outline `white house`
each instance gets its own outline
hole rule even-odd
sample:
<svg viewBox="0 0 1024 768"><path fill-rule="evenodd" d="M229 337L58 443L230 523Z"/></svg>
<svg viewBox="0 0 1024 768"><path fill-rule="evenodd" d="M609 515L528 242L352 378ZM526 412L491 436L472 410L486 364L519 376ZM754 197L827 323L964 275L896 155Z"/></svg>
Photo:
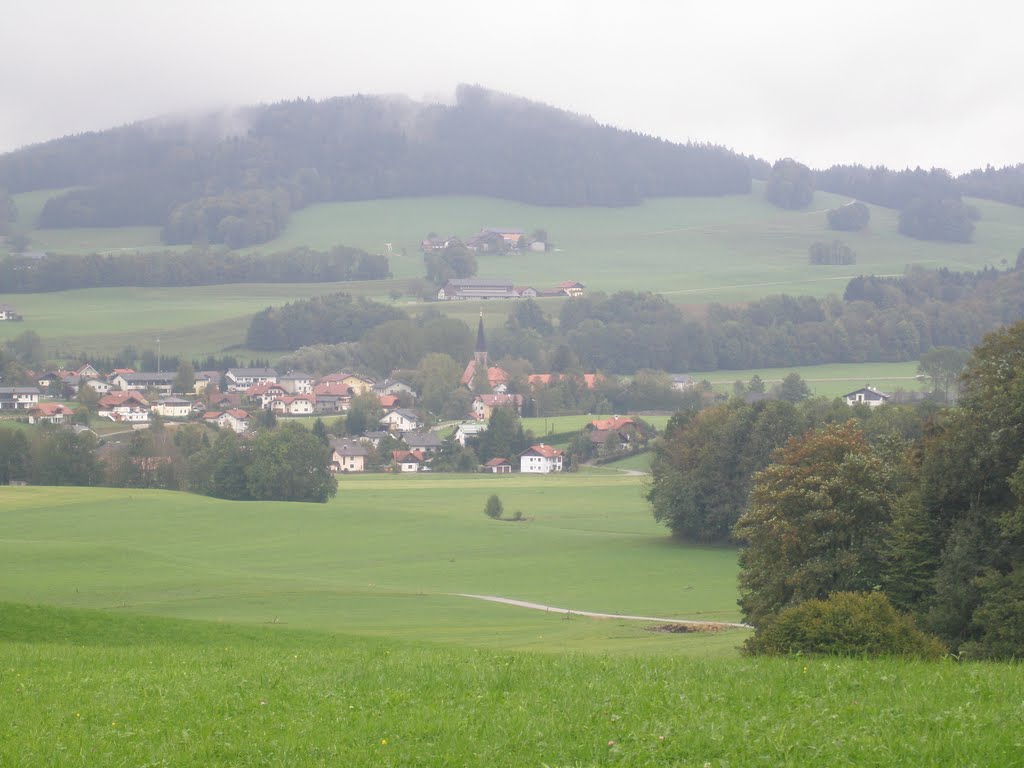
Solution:
<svg viewBox="0 0 1024 768"><path fill-rule="evenodd" d="M520 471L524 473L549 473L562 471L562 452L542 443L531 447L520 455Z"/></svg>
<svg viewBox="0 0 1024 768"><path fill-rule="evenodd" d="M407 451L401 450L391 452L393 460L399 472L416 472L420 471L424 457L421 452L412 450Z"/></svg>
<svg viewBox="0 0 1024 768"><path fill-rule="evenodd" d="M423 425L416 413L407 409L396 409L391 411L379 420L379 423L387 427L390 431L403 433L415 431L421 428Z"/></svg>
<svg viewBox="0 0 1024 768"><path fill-rule="evenodd" d="M329 441L332 450L331 461L331 470L337 473L360 472L365 471L365 460L368 454L366 447L358 440L336 438Z"/></svg>
<svg viewBox="0 0 1024 768"><path fill-rule="evenodd" d="M277 383L277 372L271 368L232 368L227 371L224 378L227 384L227 391L232 392L244 391L255 384L264 382Z"/></svg>
<svg viewBox="0 0 1024 768"><path fill-rule="evenodd" d="M877 407L891 400L892 396L882 392L870 386L866 386L843 396L847 404L851 406L858 404L865 404L871 407Z"/></svg>
<svg viewBox="0 0 1024 768"><path fill-rule="evenodd" d="M276 398L270 402L270 409L275 413L283 415L292 416L309 415L314 413L315 409L315 396L311 395L298 395L296 396L284 396Z"/></svg>
<svg viewBox="0 0 1024 768"><path fill-rule="evenodd" d="M459 425L453 434L454 439L460 446L465 447L467 438L473 439L477 437L487 430L487 423L465 423Z"/></svg>
<svg viewBox="0 0 1024 768"><path fill-rule="evenodd" d="M192 411L192 402L186 399L173 397L165 397L158 400L152 405L151 412L165 418L180 419L188 418Z"/></svg>
<svg viewBox="0 0 1024 768"><path fill-rule="evenodd" d="M0 387L0 410L15 410L30 409L37 405L40 393L37 387Z"/></svg>
<svg viewBox="0 0 1024 768"><path fill-rule="evenodd" d="M216 416L215 422L222 428L229 428L240 434L248 430L250 417L248 413L241 409L232 409Z"/></svg>
<svg viewBox="0 0 1024 768"><path fill-rule="evenodd" d="M300 371L291 371L279 377L277 383L284 389L287 394L294 395L307 395L312 393L314 379L310 374Z"/></svg>
<svg viewBox="0 0 1024 768"><path fill-rule="evenodd" d="M12 305L8 304L0 304L0 321L5 321L10 320L15 321L19 321L23 319L22 317Z"/></svg>
<svg viewBox="0 0 1024 768"><path fill-rule="evenodd" d="M166 395L170 395L173 387L173 383L176 377L176 372L144 372L142 373L119 373L110 379L111 384L124 391L145 391L152 390Z"/></svg>

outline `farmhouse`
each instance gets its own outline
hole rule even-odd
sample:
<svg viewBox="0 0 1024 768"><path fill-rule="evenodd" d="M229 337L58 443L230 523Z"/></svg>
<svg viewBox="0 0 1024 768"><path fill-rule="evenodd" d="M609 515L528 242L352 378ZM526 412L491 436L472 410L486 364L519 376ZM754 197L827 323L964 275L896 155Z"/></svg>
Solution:
<svg viewBox="0 0 1024 768"><path fill-rule="evenodd" d="M562 452L542 443L532 446L520 455L520 472L525 473L549 473L562 471Z"/></svg>
<svg viewBox="0 0 1024 768"><path fill-rule="evenodd" d="M673 390L680 391L686 391L693 388L698 384L692 376L684 374L675 374L670 377L670 383Z"/></svg>
<svg viewBox="0 0 1024 768"><path fill-rule="evenodd" d="M583 284L576 281L564 281L556 284L556 290L563 295L571 297L578 297L583 295L585 286Z"/></svg>
<svg viewBox="0 0 1024 768"><path fill-rule="evenodd" d="M8 304L0 304L0 321L22 321L23 319L22 315L18 313L12 305Z"/></svg>
<svg viewBox="0 0 1024 768"><path fill-rule="evenodd" d="M39 392L38 388L34 387L0 387L0 410L26 410L30 409L38 404Z"/></svg>
<svg viewBox="0 0 1024 768"><path fill-rule="evenodd" d="M507 459L499 457L494 457L483 465L485 472L500 474L509 473L513 472L511 464Z"/></svg>
<svg viewBox="0 0 1024 768"><path fill-rule="evenodd" d="M893 397L870 386L866 386L843 396L847 404L851 406L858 404L865 404L871 407L877 407L884 404Z"/></svg>
<svg viewBox="0 0 1024 768"><path fill-rule="evenodd" d="M263 382L254 385L246 389L244 393L247 399L253 403L258 403L261 408L265 409L269 409L274 400L285 396L287 393L282 385L274 382Z"/></svg>
<svg viewBox="0 0 1024 768"><path fill-rule="evenodd" d="M150 404L137 390L112 392L100 399L98 403L98 416L120 422L143 423L149 422L150 410Z"/></svg>
<svg viewBox="0 0 1024 768"><path fill-rule="evenodd" d="M524 236L523 230L514 228L494 227L485 227L481 234L495 235L500 236L510 247L517 247L520 239Z"/></svg>
<svg viewBox="0 0 1024 768"><path fill-rule="evenodd" d="M119 373L109 380L111 384L124 391L153 391L167 395L171 394L176 373L172 372L155 372L127 373Z"/></svg>
<svg viewBox="0 0 1024 768"><path fill-rule="evenodd" d="M450 279L437 293L437 300L511 298L516 298L519 296L512 281L497 279L472 278Z"/></svg>

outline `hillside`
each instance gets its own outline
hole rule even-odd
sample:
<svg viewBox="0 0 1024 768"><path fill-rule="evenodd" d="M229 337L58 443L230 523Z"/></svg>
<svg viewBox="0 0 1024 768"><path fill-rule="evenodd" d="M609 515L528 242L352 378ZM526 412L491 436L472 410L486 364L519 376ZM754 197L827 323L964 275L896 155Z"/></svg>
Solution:
<svg viewBox="0 0 1024 768"><path fill-rule="evenodd" d="M434 195L477 194L543 205L631 205L653 196L710 195L749 192L751 176L747 159L720 147L676 144L598 124L590 119L474 86L459 86L455 105L426 104L392 97L358 96L321 101L295 101L213 114L194 120L160 119L52 141L0 156L0 188L15 193L51 188L73 188L46 202L39 214L44 227L159 226L165 244L190 243L200 239L235 247L268 241L286 228L291 211L319 202Z"/></svg>

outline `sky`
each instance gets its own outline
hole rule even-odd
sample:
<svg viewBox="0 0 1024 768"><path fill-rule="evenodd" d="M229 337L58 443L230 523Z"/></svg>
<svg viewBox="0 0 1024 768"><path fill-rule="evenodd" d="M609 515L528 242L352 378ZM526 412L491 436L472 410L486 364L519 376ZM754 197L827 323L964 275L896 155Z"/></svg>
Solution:
<svg viewBox="0 0 1024 768"><path fill-rule="evenodd" d="M791 156L815 168L841 163L964 170L1024 163L1024 59L1019 50L1024 4L1007 1L863 0L856 2L733 0L534 1L390 0L386 3L243 0L3 0L0 46L0 152L73 133L103 129L155 116L307 97L317 99L354 94L401 94L428 101L450 101L458 83L473 83L593 117L600 122L673 140L713 143L770 160Z"/></svg>

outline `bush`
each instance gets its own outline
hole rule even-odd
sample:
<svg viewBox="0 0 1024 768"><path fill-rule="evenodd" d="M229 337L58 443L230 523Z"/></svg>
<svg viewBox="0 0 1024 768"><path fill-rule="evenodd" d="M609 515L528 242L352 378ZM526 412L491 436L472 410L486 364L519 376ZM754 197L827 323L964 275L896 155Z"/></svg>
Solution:
<svg viewBox="0 0 1024 768"><path fill-rule="evenodd" d="M830 243L818 241L812 244L809 249L809 263L817 265L850 265L856 263L856 254L850 247L837 240Z"/></svg>
<svg viewBox="0 0 1024 768"><path fill-rule="evenodd" d="M784 609L746 641L745 649L749 654L780 655L799 653L881 656L886 655L909 656L933 659L943 656L948 650L937 638L918 629L908 615L899 613L883 593L835 592L825 600L813 599Z"/></svg>
<svg viewBox="0 0 1024 768"><path fill-rule="evenodd" d="M497 495L493 494L488 499L484 511L487 516L493 519L500 519L503 513L503 505L500 499Z"/></svg>

